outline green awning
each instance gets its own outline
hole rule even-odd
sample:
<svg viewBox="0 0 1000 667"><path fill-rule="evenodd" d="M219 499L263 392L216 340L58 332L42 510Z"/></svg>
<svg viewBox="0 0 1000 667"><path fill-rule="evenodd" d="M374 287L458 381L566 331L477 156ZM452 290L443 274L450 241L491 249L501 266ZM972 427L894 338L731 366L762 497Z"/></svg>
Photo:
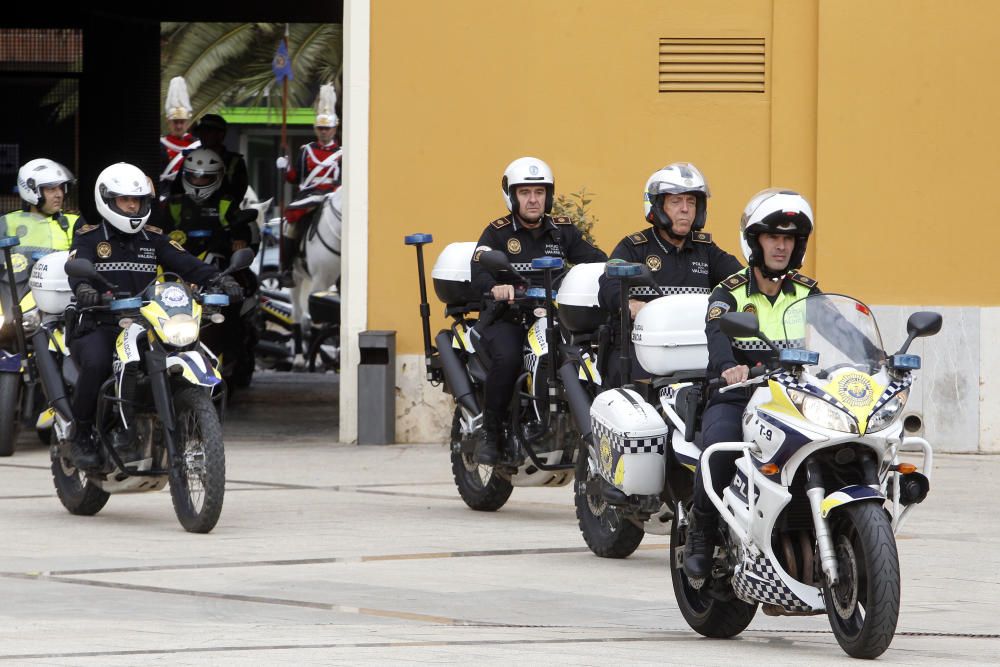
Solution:
<svg viewBox="0 0 1000 667"><path fill-rule="evenodd" d="M226 107L221 110L221 114L228 124L256 124L280 126L281 122L281 110L269 107ZM315 120L316 112L310 107L297 107L287 109L287 125L302 125L311 126Z"/></svg>

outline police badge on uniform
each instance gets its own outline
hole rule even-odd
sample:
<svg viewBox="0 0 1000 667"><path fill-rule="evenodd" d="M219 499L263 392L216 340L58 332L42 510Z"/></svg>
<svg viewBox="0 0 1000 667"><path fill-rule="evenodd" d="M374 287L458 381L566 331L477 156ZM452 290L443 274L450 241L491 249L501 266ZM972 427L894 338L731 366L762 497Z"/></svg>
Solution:
<svg viewBox="0 0 1000 667"><path fill-rule="evenodd" d="M98 257L102 259L106 259L110 257L112 253L112 247L110 243L105 241L101 241L97 246L96 251Z"/></svg>
<svg viewBox="0 0 1000 667"><path fill-rule="evenodd" d="M656 255L648 255L646 258L645 263L650 270L655 272L660 270L662 267L662 261L660 257Z"/></svg>
<svg viewBox="0 0 1000 667"><path fill-rule="evenodd" d="M515 255L520 253L522 248L521 244L519 240L515 238L512 238L507 241L507 250L509 254Z"/></svg>
<svg viewBox="0 0 1000 667"><path fill-rule="evenodd" d="M742 312L745 312L755 314L757 313L757 309L755 305L751 303L747 303L742 309Z"/></svg>

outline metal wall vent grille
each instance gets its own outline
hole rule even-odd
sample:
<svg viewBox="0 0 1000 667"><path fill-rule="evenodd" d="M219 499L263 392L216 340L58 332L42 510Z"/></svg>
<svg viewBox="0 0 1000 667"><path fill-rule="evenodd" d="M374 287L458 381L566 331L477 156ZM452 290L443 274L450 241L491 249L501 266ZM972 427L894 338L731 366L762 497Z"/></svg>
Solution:
<svg viewBox="0 0 1000 667"><path fill-rule="evenodd" d="M659 38L659 93L765 93L765 38L711 38Z"/></svg>

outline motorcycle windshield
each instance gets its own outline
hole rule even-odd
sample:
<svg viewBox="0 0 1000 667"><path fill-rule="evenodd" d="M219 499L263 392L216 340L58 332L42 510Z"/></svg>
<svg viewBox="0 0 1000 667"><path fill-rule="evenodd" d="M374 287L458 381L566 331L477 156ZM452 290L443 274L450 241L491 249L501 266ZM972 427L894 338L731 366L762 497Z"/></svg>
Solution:
<svg viewBox="0 0 1000 667"><path fill-rule="evenodd" d="M885 356L879 331L873 314L868 306L850 297L836 294L813 294L793 304L785 312L783 321L786 340L802 343L796 346L819 354L818 364L803 366L806 372L821 378L826 377L839 368L850 367L871 375L877 372L884 365Z"/></svg>

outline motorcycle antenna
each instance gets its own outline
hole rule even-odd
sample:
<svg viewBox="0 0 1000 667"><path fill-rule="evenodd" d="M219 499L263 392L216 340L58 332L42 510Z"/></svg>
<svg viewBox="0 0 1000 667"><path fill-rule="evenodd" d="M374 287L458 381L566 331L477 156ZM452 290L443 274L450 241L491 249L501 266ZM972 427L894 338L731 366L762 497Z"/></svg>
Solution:
<svg viewBox="0 0 1000 667"><path fill-rule="evenodd" d="M427 295L425 276L425 267L423 253L423 245L434 242L431 234L417 233L404 237L404 244L416 247L420 295L420 304L419 309L422 322L422 331L424 344L425 360L429 374L433 348L430 341L430 313Z"/></svg>
<svg viewBox="0 0 1000 667"><path fill-rule="evenodd" d="M620 320L621 340L619 361L623 376L622 387L631 387L631 319L628 303L629 279L642 275L643 265L636 263L629 263L619 259L614 259L607 262L605 269L605 276L619 279L620 297Z"/></svg>

